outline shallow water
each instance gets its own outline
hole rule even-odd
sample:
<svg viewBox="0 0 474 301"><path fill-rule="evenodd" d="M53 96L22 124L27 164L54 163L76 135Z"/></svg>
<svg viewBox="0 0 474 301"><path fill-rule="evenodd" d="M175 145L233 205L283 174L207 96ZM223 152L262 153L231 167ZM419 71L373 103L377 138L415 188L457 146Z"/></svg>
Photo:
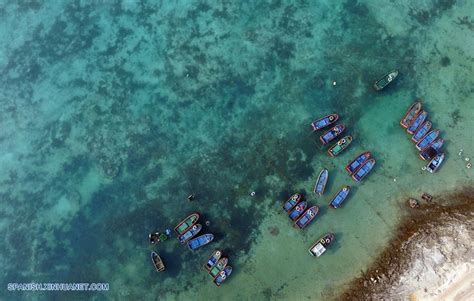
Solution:
<svg viewBox="0 0 474 301"><path fill-rule="evenodd" d="M428 191L435 193L474 183L472 169L466 169L464 157L474 156L473 122L473 4L469 1L427 1L415 5L408 1L382 4L378 1L347 2L319 1L270 1L258 4L189 1L142 4L132 1L92 4L48 2L39 5L35 2L5 3L0 6L0 85L0 158L1 228L6 234L0 247L1 286L11 282L109 282L111 291L97 294L98 298L179 300L196 296L200 299L325 299L337 296L344 284L365 268L384 246L400 218L401 199ZM435 176L421 171L422 164L407 134L397 124L409 105L417 96L422 98L430 119L445 139L446 162ZM217 234L214 244L192 253L172 240L153 248L146 242L149 231L171 227L192 211L200 211L212 224L204 230ZM355 141L338 158L329 158L308 125L314 118L336 111ZM320 216L306 231L295 231L281 211L282 202L294 191L305 192L310 203L321 206ZM225 248L235 272L223 287L217 290L201 267L213 248ZM343 169L348 160L365 150L371 150L378 162L373 172L363 183L355 185ZM337 243L321 258L313 258L306 252L312 242L328 231L336 233ZM93 293L29 293L1 291L2 298L33 297L82 298ZM372 81L395 67L402 73L395 83L379 94L372 90ZM351 196L340 210L328 210L327 203L340 186L353 185ZM324 197L316 198L311 191L321 167L329 168L330 180ZM157 274L150 265L149 250L157 249L167 264L167 273ZM185 197L192 191L199 193L196 201L188 202Z"/></svg>

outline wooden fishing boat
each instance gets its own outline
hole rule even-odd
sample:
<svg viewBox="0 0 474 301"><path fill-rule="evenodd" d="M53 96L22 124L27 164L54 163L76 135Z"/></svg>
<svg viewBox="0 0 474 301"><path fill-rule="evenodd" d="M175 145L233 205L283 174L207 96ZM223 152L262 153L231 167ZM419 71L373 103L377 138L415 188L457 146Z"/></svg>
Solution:
<svg viewBox="0 0 474 301"><path fill-rule="evenodd" d="M357 170L360 166L360 165L366 161L371 157L371 153L368 151L364 152L359 155L345 167L346 171L351 175L353 174L355 170Z"/></svg>
<svg viewBox="0 0 474 301"><path fill-rule="evenodd" d="M440 138L437 138L431 145L421 152L419 153L419 157L423 160L429 160L436 156L442 147L444 143L444 139Z"/></svg>
<svg viewBox="0 0 474 301"><path fill-rule="evenodd" d="M398 70L393 70L386 74L380 79L375 82L374 85L375 90L379 91L383 89L390 83L398 76Z"/></svg>
<svg viewBox="0 0 474 301"><path fill-rule="evenodd" d="M174 230L178 237L183 234L197 222L200 216L199 213L195 212L191 214L178 224L174 229Z"/></svg>
<svg viewBox="0 0 474 301"><path fill-rule="evenodd" d="M357 182L359 182L368 175L375 165L376 161L372 158L363 163L354 173L352 176L353 179Z"/></svg>
<svg viewBox="0 0 474 301"><path fill-rule="evenodd" d="M311 126L313 129L313 131L316 131L324 128L334 123L339 119L339 115L334 113L335 114L330 114L312 122L311 125Z"/></svg>
<svg viewBox="0 0 474 301"><path fill-rule="evenodd" d="M430 162L426 167L427 170L431 173L433 173L437 171L437 170L444 160L445 156L444 153L438 153Z"/></svg>
<svg viewBox="0 0 474 301"><path fill-rule="evenodd" d="M204 234L200 236L199 236L188 241L188 246L191 250L195 250L203 246L208 244L213 241L214 237L214 235L212 234Z"/></svg>
<svg viewBox="0 0 474 301"><path fill-rule="evenodd" d="M305 201L303 201L298 204L298 205L294 207L294 209L290 212L289 217L292 221L294 221L303 213L307 206L307 202Z"/></svg>
<svg viewBox="0 0 474 301"><path fill-rule="evenodd" d="M151 254L151 259L156 270L156 271L161 272L162 272L165 270L165 266L161 258L156 252L152 251Z"/></svg>
<svg viewBox="0 0 474 301"><path fill-rule="evenodd" d="M216 277L213 282L219 287L220 287L225 280L231 275L232 271L232 267L231 266L227 266L223 269L225 270L220 271L218 275Z"/></svg>
<svg viewBox="0 0 474 301"><path fill-rule="evenodd" d="M408 127L407 132L412 135L414 134L423 123L426 119L428 114L426 111L421 111L414 119L410 126Z"/></svg>
<svg viewBox="0 0 474 301"><path fill-rule="evenodd" d="M312 220L316 217L319 211L319 207L317 206L313 206L308 209L296 220L295 225L297 227L300 229L303 229L310 224Z"/></svg>
<svg viewBox="0 0 474 301"><path fill-rule="evenodd" d="M222 251L220 250L215 250L211 255L204 266L206 269L206 270L210 271L216 264L218 262L222 255Z"/></svg>
<svg viewBox="0 0 474 301"><path fill-rule="evenodd" d="M429 121L425 121L418 129L412 137L412 141L415 143L418 143L420 139L422 139L428 132L431 128L432 127L432 123Z"/></svg>
<svg viewBox="0 0 474 301"><path fill-rule="evenodd" d="M182 244L186 243L187 241L196 235L201 231L202 227L202 225L200 224L195 224L188 230L183 234L178 237L179 242Z"/></svg>
<svg viewBox="0 0 474 301"><path fill-rule="evenodd" d="M340 207L349 194L350 190L350 186L343 186L340 191L337 192L331 201L330 200L329 206L335 209Z"/></svg>
<svg viewBox="0 0 474 301"><path fill-rule="evenodd" d="M289 213L293 208L300 201L302 196L298 193L295 193L286 201L283 207L284 210Z"/></svg>
<svg viewBox="0 0 474 301"><path fill-rule="evenodd" d="M211 277L215 278L219 273L221 271L224 269L228 262L228 258L224 257L222 257L217 263L215 266L210 269L209 274Z"/></svg>
<svg viewBox="0 0 474 301"><path fill-rule="evenodd" d="M400 125L405 128L408 128L411 124L413 120L418 113L421 109L422 105L421 101L416 101L411 105L404 116L400 122Z"/></svg>
<svg viewBox="0 0 474 301"><path fill-rule="evenodd" d="M328 170L325 168L323 168L319 174L313 190L317 195L322 196L324 192L328 179Z"/></svg>
<svg viewBox="0 0 474 301"><path fill-rule="evenodd" d="M353 139L352 136L346 136L341 139L334 145L330 148L329 147L328 152L329 156L334 157L335 157L338 155L349 146Z"/></svg>
<svg viewBox="0 0 474 301"><path fill-rule="evenodd" d="M312 256L315 256L320 257L334 240L336 236L332 233L328 233L322 237L317 241L310 247L309 252Z"/></svg>
<svg viewBox="0 0 474 301"><path fill-rule="evenodd" d="M344 131L345 127L343 124L339 124L330 129L322 135L320 136L320 140L324 145L328 143L334 139L338 136Z"/></svg>
<svg viewBox="0 0 474 301"><path fill-rule="evenodd" d="M420 151L422 151L428 147L435 141L439 134L439 130L432 130L427 134L416 144L416 148Z"/></svg>

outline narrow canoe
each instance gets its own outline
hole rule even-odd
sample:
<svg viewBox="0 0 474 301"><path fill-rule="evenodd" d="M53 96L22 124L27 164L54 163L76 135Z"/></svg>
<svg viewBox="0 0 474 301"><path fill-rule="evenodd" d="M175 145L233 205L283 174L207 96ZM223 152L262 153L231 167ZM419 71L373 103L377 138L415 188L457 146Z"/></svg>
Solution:
<svg viewBox="0 0 474 301"><path fill-rule="evenodd" d="M206 270L210 271L216 264L218 262L222 255L222 251L220 250L215 250L211 255L204 266L206 269Z"/></svg>
<svg viewBox="0 0 474 301"><path fill-rule="evenodd" d="M408 133L412 135L414 134L423 123L426 119L428 114L426 111L421 111L414 119L414 120L411 124L407 130Z"/></svg>
<svg viewBox="0 0 474 301"><path fill-rule="evenodd" d="M317 241L310 247L309 252L312 256L316 256L318 257L322 255L333 241L334 241L335 237L336 236L332 233L328 233L322 237Z"/></svg>
<svg viewBox="0 0 474 301"><path fill-rule="evenodd" d="M312 122L311 125L313 131L316 131L324 128L334 123L339 119L339 115L334 113L335 114L330 114Z"/></svg>
<svg viewBox="0 0 474 301"><path fill-rule="evenodd" d="M322 135L320 136L320 140L323 144L327 144L338 136L344 131L345 127L343 124L339 124L330 129Z"/></svg>
<svg viewBox="0 0 474 301"><path fill-rule="evenodd" d="M154 266L157 272L162 272L165 270L165 266L161 258L156 252L152 251L151 254L151 258Z"/></svg>
<svg viewBox="0 0 474 301"><path fill-rule="evenodd" d="M188 230L185 233L178 237L179 242L182 244L186 243L187 241L196 235L201 231L202 227L202 225L200 224L195 224Z"/></svg>
<svg viewBox="0 0 474 301"><path fill-rule="evenodd" d="M355 170L357 170L360 166L360 165L366 161L371 157L371 153L368 151L364 152L359 155L345 167L346 171L351 175L353 174Z"/></svg>
<svg viewBox="0 0 474 301"><path fill-rule="evenodd" d="M428 147L435 141L439 134L439 130L432 130L426 135L416 144L416 148L420 151L422 151Z"/></svg>
<svg viewBox="0 0 474 301"><path fill-rule="evenodd" d="M295 223L295 226L299 228L300 229L302 229L309 225L312 220L316 217L319 211L319 207L317 206L313 206L305 211L305 213L298 218Z"/></svg>
<svg viewBox="0 0 474 301"><path fill-rule="evenodd" d="M232 267L231 266L227 266L223 269L225 270L220 271L218 275L216 277L213 282L219 287L223 284L226 279L231 275L232 271Z"/></svg>
<svg viewBox="0 0 474 301"><path fill-rule="evenodd" d="M224 257L222 258L221 258L213 268L209 271L209 275L214 278L219 274L219 272L223 270L227 264L228 262L228 258Z"/></svg>
<svg viewBox="0 0 474 301"><path fill-rule="evenodd" d="M324 192L328 179L328 170L325 168L323 168L319 174L313 190L317 195L322 196Z"/></svg>
<svg viewBox="0 0 474 301"><path fill-rule="evenodd" d="M436 172L437 170L444 160L445 155L443 154L445 153L438 153L430 162L426 167L429 172L432 173Z"/></svg>
<svg viewBox="0 0 474 301"><path fill-rule="evenodd" d="M191 214L178 224L174 229L175 233L179 236L183 234L197 222L200 216L199 213L195 212Z"/></svg>
<svg viewBox="0 0 474 301"><path fill-rule="evenodd" d="M375 90L379 91L383 89L397 77L399 73L398 74L398 70L393 70L386 74L380 79L375 82L374 85Z"/></svg>
<svg viewBox="0 0 474 301"><path fill-rule="evenodd" d="M375 165L376 161L372 158L363 163L354 173L352 176L353 179L357 182L359 182L368 175Z"/></svg>
<svg viewBox="0 0 474 301"><path fill-rule="evenodd" d="M412 141L415 143L418 143L428 132L431 128L432 127L432 123L429 121L425 121L422 125L422 126L418 128L418 129L412 137Z"/></svg>
<svg viewBox="0 0 474 301"><path fill-rule="evenodd" d="M340 207L349 194L350 190L350 186L343 186L340 191L336 193L332 200L330 201L329 206L335 209Z"/></svg>
<svg viewBox="0 0 474 301"><path fill-rule="evenodd" d="M188 241L188 246L191 250L195 250L213 241L214 237L214 235L212 234L204 234L200 236L199 236Z"/></svg>
<svg viewBox="0 0 474 301"><path fill-rule="evenodd" d="M405 128L408 128L412 122L415 117L421 109L422 105L421 101L416 101L411 105L404 116L400 122L400 125Z"/></svg>
<svg viewBox="0 0 474 301"><path fill-rule="evenodd" d="M437 138L431 145L421 152L420 151L419 157L423 160L427 160L431 159L438 154L439 150L440 150L444 143L444 139L440 138Z"/></svg>
<svg viewBox="0 0 474 301"><path fill-rule="evenodd" d="M294 209L290 212L289 217L292 221L294 221L303 213L307 206L307 202L303 201L298 204L298 205L294 207Z"/></svg>
<svg viewBox="0 0 474 301"><path fill-rule="evenodd" d="M329 156L334 157L338 156L338 155L350 145L353 139L352 136L346 136L341 139L334 145L330 148L329 147L328 152Z"/></svg>
<svg viewBox="0 0 474 301"><path fill-rule="evenodd" d="M301 199L301 195L297 193L295 193L286 201L283 207L283 208L286 212L290 212L293 207L296 206Z"/></svg>

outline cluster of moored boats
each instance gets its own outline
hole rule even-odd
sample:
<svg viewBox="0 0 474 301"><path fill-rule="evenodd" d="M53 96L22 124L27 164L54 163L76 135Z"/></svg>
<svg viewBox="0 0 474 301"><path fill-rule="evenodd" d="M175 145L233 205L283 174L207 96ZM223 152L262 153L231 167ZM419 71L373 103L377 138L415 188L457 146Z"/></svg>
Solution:
<svg viewBox="0 0 474 301"><path fill-rule="evenodd" d="M334 157L338 156L339 154L349 146L353 139L351 135L347 135L339 140L333 145L329 148L327 152L329 156ZM328 130L320 136L320 140L324 146L343 133L345 129L345 124L338 124ZM329 126L337 122L339 118L338 114L333 113L323 117L311 123L312 128L314 132Z"/></svg>
<svg viewBox="0 0 474 301"><path fill-rule="evenodd" d="M419 157L423 160L430 160L426 167L429 172L434 174L444 160L445 155L442 150L442 147L444 143L444 139L439 136L439 130L432 130L432 123L427 119L428 113L422 109L422 101L417 100L409 107L406 113L400 122L401 126L406 129L408 134L412 135L411 139L419 153Z"/></svg>
<svg viewBox="0 0 474 301"><path fill-rule="evenodd" d="M211 255L204 266L205 268L213 279L213 281L216 285L220 287L224 282L232 273L232 266L228 265L228 258L224 256L222 250L215 250Z"/></svg>

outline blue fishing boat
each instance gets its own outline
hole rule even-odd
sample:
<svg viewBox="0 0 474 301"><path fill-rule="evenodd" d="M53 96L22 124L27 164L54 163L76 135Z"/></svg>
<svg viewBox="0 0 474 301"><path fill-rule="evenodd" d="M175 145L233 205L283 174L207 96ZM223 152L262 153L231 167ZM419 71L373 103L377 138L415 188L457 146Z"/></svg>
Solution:
<svg viewBox="0 0 474 301"><path fill-rule="evenodd" d="M435 156L437 155L444 143L444 139L440 138L437 138L431 145L421 152L420 153L419 155L422 160L427 160L431 159Z"/></svg>
<svg viewBox="0 0 474 301"><path fill-rule="evenodd" d="M338 114L337 114L333 113L335 114L330 114L312 122L311 125L313 129L313 131L316 131L326 127L336 122L339 118Z"/></svg>
<svg viewBox="0 0 474 301"><path fill-rule="evenodd" d="M404 116L400 122L400 125L405 128L408 128L411 124L413 120L420 110L421 110L422 106L421 101L416 101L411 105Z"/></svg>
<svg viewBox="0 0 474 301"><path fill-rule="evenodd" d="M366 161L371 157L371 153L367 151L367 152L362 153L359 155L345 167L346 171L351 175L353 174L355 170L357 170L360 166L360 165Z"/></svg>
<svg viewBox="0 0 474 301"><path fill-rule="evenodd" d="M319 207L318 206L314 206L304 211L306 212L297 219L294 225L300 229L302 229L309 225L311 221L315 218L319 211Z"/></svg>
<svg viewBox="0 0 474 301"><path fill-rule="evenodd" d="M417 130L423 123L426 119L428 114L426 111L421 111L415 118L407 130L408 133L412 135L417 131Z"/></svg>
<svg viewBox="0 0 474 301"><path fill-rule="evenodd" d="M314 187L314 193L315 193L320 196L322 196L324 192L328 179L328 170L325 168L323 168L320 173L317 179L316 183Z"/></svg>
<svg viewBox="0 0 474 301"><path fill-rule="evenodd" d="M298 204L298 205L294 207L294 209L290 212L289 217L292 221L294 221L303 213L307 206L307 202L303 201Z"/></svg>
<svg viewBox="0 0 474 301"><path fill-rule="evenodd" d="M188 241L188 246L191 250L195 250L213 241L214 237L214 235L212 234L206 234L199 236Z"/></svg>
<svg viewBox="0 0 474 301"><path fill-rule="evenodd" d="M178 239L181 244L183 244L200 232L202 228L202 225L200 224L194 224L190 229L180 236L179 235Z"/></svg>
<svg viewBox="0 0 474 301"><path fill-rule="evenodd" d="M418 143L428 132L431 128L432 127L432 123L429 121L425 121L419 129L418 127L418 129L412 137L412 141L415 143Z"/></svg>
<svg viewBox="0 0 474 301"><path fill-rule="evenodd" d="M360 182L363 178L367 176L373 168L376 162L375 159L372 158L363 163L355 172L352 176L352 177L356 182Z"/></svg>
<svg viewBox="0 0 474 301"><path fill-rule="evenodd" d="M420 151L422 151L432 144L439 134L439 130L435 130L431 131L426 135L416 144L416 148Z"/></svg>
<svg viewBox="0 0 474 301"><path fill-rule="evenodd" d="M225 280L231 275L232 271L232 267L231 266L227 266L223 269L225 270L220 271L219 273L214 280L214 282L219 288Z"/></svg>
<svg viewBox="0 0 474 301"><path fill-rule="evenodd" d="M205 265L205 268L209 271L214 267L221 257L222 255L222 251L220 250L215 250L211 255L207 261Z"/></svg>
<svg viewBox="0 0 474 301"><path fill-rule="evenodd" d="M336 193L332 200L330 201L329 206L335 209L340 207L349 194L350 190L350 186L344 186L340 191Z"/></svg>
<svg viewBox="0 0 474 301"><path fill-rule="evenodd" d="M436 172L439 167L442 163L444 159L445 156L444 153L438 153L430 162L427 166L426 169L431 173L432 173Z"/></svg>
<svg viewBox="0 0 474 301"><path fill-rule="evenodd" d="M295 193L286 201L283 207L283 208L286 212L290 212L293 207L301 200L301 195L297 193Z"/></svg>
<svg viewBox="0 0 474 301"><path fill-rule="evenodd" d="M320 140L323 144L327 144L338 136L344 131L345 127L343 124L340 124L335 126L320 136Z"/></svg>

